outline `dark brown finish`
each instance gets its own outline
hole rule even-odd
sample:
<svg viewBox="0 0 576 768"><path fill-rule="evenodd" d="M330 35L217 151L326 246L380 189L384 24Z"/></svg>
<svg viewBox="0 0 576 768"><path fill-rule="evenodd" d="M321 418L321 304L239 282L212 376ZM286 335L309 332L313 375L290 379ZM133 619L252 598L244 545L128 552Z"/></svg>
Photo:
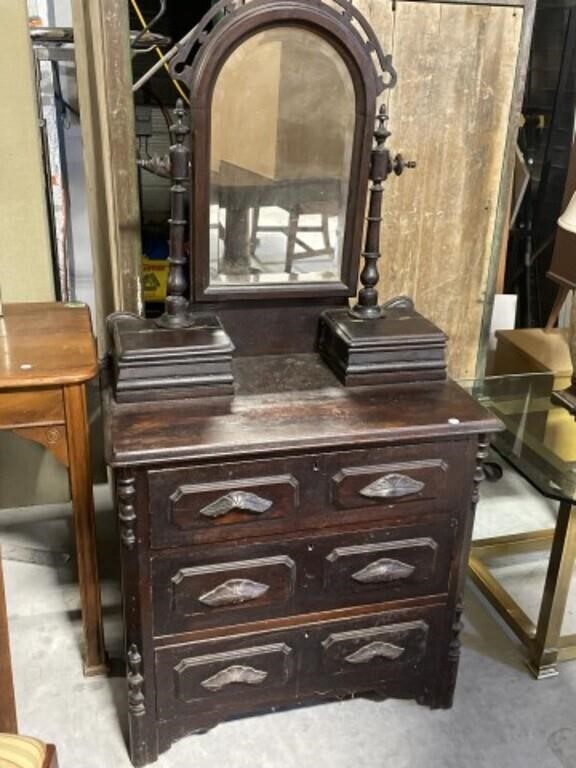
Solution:
<svg viewBox="0 0 576 768"><path fill-rule="evenodd" d="M459 441L447 445L416 444L331 453L303 453L296 457L238 462L230 461L169 470L160 469L147 472L151 521L151 548L156 548L251 537L257 532L269 535L329 527L335 523L356 524L360 521L397 520L399 508L403 513L426 514L445 511L447 502L457 498L458 484L454 471L464 457L470 462L473 457L467 445ZM221 498L222 492L248 488L272 501L270 508L258 515L245 511L232 511L220 517L208 518L201 513L206 503ZM366 498L360 492L368 482L380 478L383 471L399 469L408 477L426 484L419 492L399 498L383 499Z"/></svg>
<svg viewBox="0 0 576 768"><path fill-rule="evenodd" d="M8 627L8 619L4 583L1 553L0 549L0 688L1 692L0 699L0 733L17 733L17 720L10 649L10 643Z"/></svg>
<svg viewBox="0 0 576 768"><path fill-rule="evenodd" d="M394 86L396 76L390 58L384 53L378 40L364 18L353 5L343 0L337 0L341 10L320 2L311 4L306 0L287 0L271 3L266 0L256 0L245 5L236 6L225 0L209 11L199 24L195 34L172 61L172 71L190 89L193 156L191 171L191 205L192 213L191 246L193 261L193 296L195 301L227 301L234 298L249 299L331 296L353 296L356 292L359 254L361 245L371 151L372 120L376 110L376 98L384 89ZM349 197L344 235L342 283L308 285L224 288L209 286L209 199L211 140L211 109L214 86L223 63L241 43L261 30L274 25L296 25L312 31L324 38L339 52L347 66L355 86L357 115L349 183Z"/></svg>
<svg viewBox="0 0 576 768"><path fill-rule="evenodd" d="M182 326L172 329L159 327L157 322L121 312L107 318L113 352L113 366L112 377L116 399L120 402L141 402L189 397L193 398L233 394L232 354L234 346L218 318L214 315L203 313L190 314L182 309L184 305L178 299L172 306L175 320L167 320L168 315L163 315L162 324L181 322ZM177 264L175 270L181 270L181 265ZM184 320L176 318L183 318L182 311L186 312Z"/></svg>
<svg viewBox="0 0 576 768"><path fill-rule="evenodd" d="M323 610L412 598L423 594L445 594L455 539L456 518L421 516L410 525L360 529L331 535L299 533L276 542L237 544L224 544L206 551L200 547L155 555L151 562L153 588L154 632L158 637L208 627L225 627L231 622L237 624L260 619L316 613ZM250 600L207 603L204 598L231 582L252 582Z"/></svg>
<svg viewBox="0 0 576 768"><path fill-rule="evenodd" d="M382 181L406 165L385 150L385 113L381 114L371 166L372 124L378 94L395 82L395 72L366 21L349 0L255 0L246 4L223 0L211 9L173 61L173 71L190 87L192 142L191 190L193 300L205 310L217 309L238 346L232 369L236 391L223 398L210 386L219 360L187 357L194 328L147 336L142 320L116 320L116 401L108 390L105 396L107 460L115 471L121 542L131 759L137 767L153 761L178 738L243 715L366 693L414 699L433 708L451 706L458 662L463 579L485 443L477 437L498 427L496 420L446 377L445 334L416 312L405 296L377 307L376 287ZM226 58L251 35L274 25L298 26L318 33L341 54L355 85L357 118L344 245L343 282L311 285L210 287L209 252L210 126L213 89ZM355 294L368 176L373 179L362 289L355 314L347 309L345 297ZM228 254L244 257L248 238L246 209L227 230ZM193 397L170 401L185 377L207 375L206 388ZM159 398L155 405L119 402L129 389L134 397L138 386ZM334 373L312 351L322 313L320 351Z"/></svg>
<svg viewBox="0 0 576 768"><path fill-rule="evenodd" d="M289 704L293 706L334 696L344 698L360 688L386 695L428 696L424 680L440 657L440 638L443 612L441 603L431 607L386 612L371 612L361 618L354 617L308 624L296 629L189 644L158 650L156 656L157 677L168 681L159 697L160 719L160 749L164 748L177 734L193 727L204 729L220 721L227 711L244 715ZM204 688L201 682L224 672L229 679L242 673L226 672L236 666L246 667L267 675L245 675L255 680L252 684L239 681L214 690ZM394 659L378 653L372 654L368 648L376 642L394 644L402 651Z"/></svg>
<svg viewBox="0 0 576 768"><path fill-rule="evenodd" d="M129 513L132 545L121 548L131 703L130 713L131 755L136 766L150 762L175 739L231 717L377 689L381 695L414 698L434 707L450 706L458 661L460 597L471 523L471 504L478 433L493 430L498 423L451 381L430 386L350 388L337 387L314 356L240 359L235 364L250 374L236 377L242 388L233 399L188 400L145 407L106 400L108 458L116 466L119 510ZM252 494L272 504L260 512L223 505L215 516L201 513L234 493ZM365 490L376 482L375 496Z"/></svg>
<svg viewBox="0 0 576 768"><path fill-rule="evenodd" d="M319 350L325 360L345 386L377 384L443 381L446 377L446 336L433 324L414 310L413 304L404 302L401 298L379 307L372 307L373 316L362 320L345 310L329 310L323 313L320 324ZM370 275L376 270L375 261L368 259Z"/></svg>
<svg viewBox="0 0 576 768"><path fill-rule="evenodd" d="M161 327L171 329L190 327L195 323L188 313L188 300L186 296L188 285L185 268L187 264L185 249L185 235L187 222L185 217L187 192L185 183L188 178L190 151L186 140L189 133L189 127L185 123L186 112L183 101L179 98L174 113L176 120L171 129L176 141L170 148L170 172L172 183L170 192L171 202L169 270L165 311L156 323Z"/></svg>
<svg viewBox="0 0 576 768"><path fill-rule="evenodd" d="M300 452L330 449L367 448L389 443L430 441L430 431L446 440L462 438L477 431L490 432L496 423L493 417L453 382L424 385L416 384L399 388L369 387L356 390L341 387L315 355L243 358L235 361L235 375L238 381L238 391L233 399L215 398L200 402L162 402L150 407L134 404L119 405L105 395L108 417L107 461L113 466L158 465L188 460L203 461L229 456L232 447L234 459L286 454L297 445Z"/></svg>
<svg viewBox="0 0 576 768"><path fill-rule="evenodd" d="M41 304L4 304L4 316L0 321L3 331L0 335L0 429L12 430L16 434L44 445L69 470L85 648L84 669L86 675L102 674L107 671L96 555L95 525L85 392L85 383L96 375L98 367L88 308L83 305Z"/></svg>
<svg viewBox="0 0 576 768"><path fill-rule="evenodd" d="M371 182L369 209L367 220L365 249L362 254L364 266L360 274L361 287L358 297L358 303L350 310L353 316L361 319L368 320L382 317L383 310L378 303L378 291L377 286L379 281L378 262L380 255L380 238L382 218L383 184L393 170L399 176L405 168L415 168L415 161L405 162L399 154L393 160L389 150L385 145L387 140L391 135L387 128L388 116L386 106L382 104L377 117L377 125L374 135L376 144L372 152L371 165L369 177Z"/></svg>

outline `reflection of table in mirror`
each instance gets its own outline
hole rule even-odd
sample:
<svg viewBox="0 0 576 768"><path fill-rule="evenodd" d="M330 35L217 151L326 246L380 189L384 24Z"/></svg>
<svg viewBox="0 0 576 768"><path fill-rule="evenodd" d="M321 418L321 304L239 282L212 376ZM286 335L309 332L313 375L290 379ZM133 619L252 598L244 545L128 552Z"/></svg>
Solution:
<svg viewBox="0 0 576 768"><path fill-rule="evenodd" d="M505 424L505 431L492 435L492 447L545 497L559 501L557 522L554 530L541 530L473 541L470 569L473 580L492 605L527 648L529 668L538 679L557 674L557 662L576 658L576 635L561 635L563 621L576 552L576 423L565 410L553 405L550 398L554 385L554 374L545 373L516 376L493 377L465 384L479 400ZM490 559L544 548L551 546L549 563L537 623L532 621L492 573L487 564Z"/></svg>
<svg viewBox="0 0 576 768"><path fill-rule="evenodd" d="M335 282L341 280L342 248L342 235L347 195L346 184L339 178L288 178L272 179L224 162L219 174L213 174L211 208L218 213L211 221L211 282L216 285L235 284L305 282Z"/></svg>

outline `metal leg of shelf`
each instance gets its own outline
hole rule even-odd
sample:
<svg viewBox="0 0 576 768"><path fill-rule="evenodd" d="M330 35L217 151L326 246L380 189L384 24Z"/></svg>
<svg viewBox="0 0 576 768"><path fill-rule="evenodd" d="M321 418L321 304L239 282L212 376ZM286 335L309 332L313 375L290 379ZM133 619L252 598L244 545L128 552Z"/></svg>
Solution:
<svg viewBox="0 0 576 768"><path fill-rule="evenodd" d="M534 645L528 663L530 669L537 678L549 677L557 674L557 665L561 644L561 631L574 564L576 549L576 507L567 502L561 502L556 524L542 601L540 608Z"/></svg>
<svg viewBox="0 0 576 768"><path fill-rule="evenodd" d="M576 635L560 636L576 552L576 507L567 502L561 502L555 529L488 538L473 542L469 566L472 579L489 602L525 646L528 652L527 665L537 680L558 675L557 666L559 662L576 658ZM484 563L484 559L531 551L544 548L552 543L544 590L536 626Z"/></svg>

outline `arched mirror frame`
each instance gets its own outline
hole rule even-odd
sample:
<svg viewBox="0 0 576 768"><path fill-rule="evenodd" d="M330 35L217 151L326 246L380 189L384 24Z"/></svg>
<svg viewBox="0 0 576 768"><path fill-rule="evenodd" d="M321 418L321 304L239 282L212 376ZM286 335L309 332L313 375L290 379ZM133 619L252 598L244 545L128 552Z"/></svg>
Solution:
<svg viewBox="0 0 576 768"><path fill-rule="evenodd" d="M254 0L238 7L230 0L223 0L204 17L191 40L172 62L172 71L187 86L190 95L191 153L190 189L191 301L196 302L215 302L242 299L349 297L356 293L367 197L375 113L377 98L384 89L394 85L396 77L388 56L384 54L368 23L348 0L334 0L341 11L318 0ZM220 71L233 52L254 34L279 26L294 26L304 28L326 39L341 56L350 73L356 96L356 115L342 256L342 280L337 282L282 285L210 286L210 243L209 222L211 119L213 94ZM211 31L206 29L224 13ZM187 63L193 51L192 64Z"/></svg>

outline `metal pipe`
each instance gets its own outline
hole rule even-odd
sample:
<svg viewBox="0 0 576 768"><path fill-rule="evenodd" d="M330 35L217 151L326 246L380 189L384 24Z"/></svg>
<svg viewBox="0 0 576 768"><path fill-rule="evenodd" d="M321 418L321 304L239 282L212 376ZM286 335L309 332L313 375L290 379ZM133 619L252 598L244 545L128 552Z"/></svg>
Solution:
<svg viewBox="0 0 576 768"><path fill-rule="evenodd" d="M187 42L192 38L196 31L197 27L196 25L162 57L137 81L133 84L132 91L135 93L147 83L165 64L169 63Z"/></svg>

